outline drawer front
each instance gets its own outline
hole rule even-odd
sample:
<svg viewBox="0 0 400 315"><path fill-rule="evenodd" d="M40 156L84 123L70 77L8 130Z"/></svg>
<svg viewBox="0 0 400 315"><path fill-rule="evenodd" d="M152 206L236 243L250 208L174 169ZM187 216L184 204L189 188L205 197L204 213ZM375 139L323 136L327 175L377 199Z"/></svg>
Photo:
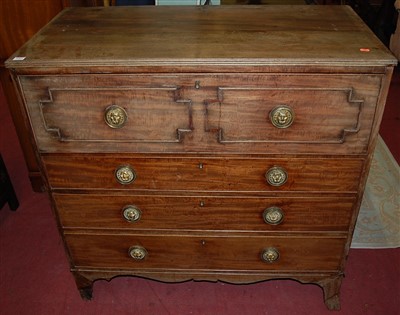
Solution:
<svg viewBox="0 0 400 315"><path fill-rule="evenodd" d="M145 269L192 269L215 270L308 271L338 271L345 242L345 238L297 237L252 237L218 236L152 235L110 235L66 234L65 236L75 267ZM277 255L271 255L270 259L277 258L274 262L265 262L261 257L264 251L277 250ZM137 251L133 255L137 259L130 257L130 250Z"/></svg>
<svg viewBox="0 0 400 315"><path fill-rule="evenodd" d="M27 109L39 149L45 152L152 152L206 152L275 153L309 153L358 154L367 152L368 144L382 77L378 75L303 75L211 74L197 75L177 74L173 75L93 75L71 76L23 76L19 78L24 94Z"/></svg>
<svg viewBox="0 0 400 315"><path fill-rule="evenodd" d="M171 230L175 229L196 230L276 231L340 231L347 232L355 197L286 198L244 197L207 197L153 196L89 195L81 195L61 194L55 193L53 197L57 207L61 223L64 228L93 228L139 230Z"/></svg>
<svg viewBox="0 0 400 315"><path fill-rule="evenodd" d="M311 191L356 192L363 163L362 159L323 159L289 158L271 159L213 158L166 158L162 157L134 158L128 158L93 155L53 155L45 155L43 159L51 188L102 189L150 190L207 191Z"/></svg>

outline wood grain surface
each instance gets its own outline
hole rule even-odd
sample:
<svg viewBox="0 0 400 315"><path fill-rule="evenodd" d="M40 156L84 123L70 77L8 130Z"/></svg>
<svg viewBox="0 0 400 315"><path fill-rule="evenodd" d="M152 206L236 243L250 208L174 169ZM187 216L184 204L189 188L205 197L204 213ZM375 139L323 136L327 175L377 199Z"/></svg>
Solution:
<svg viewBox="0 0 400 315"><path fill-rule="evenodd" d="M180 229L188 231L198 230L205 231L219 230L232 231L286 232L331 231L347 232L355 197L261 197L217 196L203 195L199 196L147 195L96 194L64 194L54 193L53 197L56 203L62 227L66 229L122 229L130 231L147 230L173 230ZM283 222L277 225L266 224L263 219L263 211L270 207L278 207L282 210L284 217ZM141 219L136 222L130 222L124 219L122 211L127 205L133 205L141 211Z"/></svg>
<svg viewBox="0 0 400 315"><path fill-rule="evenodd" d="M356 193L363 166L363 159L314 159L303 158L247 159L234 157L224 158L160 158L151 157L133 158L118 156L72 155L54 155L42 157L51 189L101 189L124 190L153 191L159 190L166 191L179 191L183 193L191 191L204 191L213 192L224 191L251 192L255 191L262 192L337 192ZM288 175L287 182L278 188L268 184L265 177L266 171L276 166L284 168ZM115 177L116 170L122 166L129 166L136 174L136 180L129 184L120 184Z"/></svg>
<svg viewBox="0 0 400 315"><path fill-rule="evenodd" d="M130 66L136 65L149 66L170 64L183 65L235 64L262 65L284 64L297 65L317 64L324 65L386 65L395 63L394 58L381 42L374 37L356 14L347 6L222 6L167 7L150 6L134 8L115 7L111 8L71 8L63 11L56 21L44 29L27 45L13 55L7 66L15 68L38 66L99 66L107 64ZM13 61L13 57L27 57L22 61ZM365 53L359 49L370 49Z"/></svg>
<svg viewBox="0 0 400 315"><path fill-rule="evenodd" d="M112 235L66 234L65 238L69 245L69 250L74 262L74 267L109 268L152 269L159 270L178 269L232 270L261 270L265 271L274 270L297 272L304 271L313 271L330 272L338 270L345 239L338 237L282 237L264 236L260 237L226 236L215 236L205 234L201 236L175 235ZM276 262L268 263L262 261L260 257L263 249L273 247L279 251L280 257ZM141 261L135 261L128 254L129 247L140 245L148 251L148 256Z"/></svg>

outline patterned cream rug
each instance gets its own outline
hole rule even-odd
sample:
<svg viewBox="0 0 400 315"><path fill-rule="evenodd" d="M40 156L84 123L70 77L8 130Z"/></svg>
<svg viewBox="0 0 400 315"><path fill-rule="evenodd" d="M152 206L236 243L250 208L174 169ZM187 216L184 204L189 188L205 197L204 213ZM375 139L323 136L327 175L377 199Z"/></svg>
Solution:
<svg viewBox="0 0 400 315"><path fill-rule="evenodd" d="M400 247L400 210L399 206L400 192L400 168L381 137L379 136L378 142L375 151L359 215L357 222L351 247L354 248L393 248Z"/></svg>

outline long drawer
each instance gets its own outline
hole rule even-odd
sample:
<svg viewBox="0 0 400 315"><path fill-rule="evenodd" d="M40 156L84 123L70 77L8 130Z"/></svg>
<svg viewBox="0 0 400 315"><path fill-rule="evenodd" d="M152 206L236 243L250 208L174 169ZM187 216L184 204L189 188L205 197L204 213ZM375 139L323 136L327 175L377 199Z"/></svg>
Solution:
<svg viewBox="0 0 400 315"><path fill-rule="evenodd" d="M347 158L340 159L306 158L284 158L266 159L224 158L144 157L132 158L107 155L51 155L42 156L51 188L98 189L158 190L195 191L305 191L357 192L359 180L364 160Z"/></svg>
<svg viewBox="0 0 400 315"><path fill-rule="evenodd" d="M313 236L291 237L253 236L249 237L237 236L213 236L203 235L199 236L181 235L125 235L99 234L95 235L85 234L64 234L76 268L109 268L144 269L149 268L166 270L175 269L234 270L289 271L332 271L339 270L345 242L345 238L339 237L326 238Z"/></svg>
<svg viewBox="0 0 400 315"><path fill-rule="evenodd" d="M65 228L117 229L138 230L171 230L175 229L194 230L279 231L338 231L347 232L352 213L355 197L279 197L235 197L229 196L221 197L199 196L161 196L101 194L64 194L54 193L53 197L58 210L61 225Z"/></svg>
<svg viewBox="0 0 400 315"><path fill-rule="evenodd" d="M133 75L25 76L19 78L39 150L45 152L163 152L209 152L270 153L279 154L283 152L301 153L366 154L382 75L270 74L204 74Z"/></svg>

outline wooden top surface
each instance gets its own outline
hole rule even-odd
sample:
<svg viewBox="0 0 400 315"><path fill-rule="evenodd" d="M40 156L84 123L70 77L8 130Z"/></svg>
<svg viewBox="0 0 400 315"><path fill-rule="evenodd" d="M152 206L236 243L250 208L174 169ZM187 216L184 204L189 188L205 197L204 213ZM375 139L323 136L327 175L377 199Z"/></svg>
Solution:
<svg viewBox="0 0 400 315"><path fill-rule="evenodd" d="M68 8L61 13L9 59L6 65L11 68L38 67L89 66L150 66L243 65L260 66L277 65L368 66L396 64L397 61L388 50L363 23L349 6L320 6L316 5L292 6L267 5L261 6L249 6L170 6Z"/></svg>

